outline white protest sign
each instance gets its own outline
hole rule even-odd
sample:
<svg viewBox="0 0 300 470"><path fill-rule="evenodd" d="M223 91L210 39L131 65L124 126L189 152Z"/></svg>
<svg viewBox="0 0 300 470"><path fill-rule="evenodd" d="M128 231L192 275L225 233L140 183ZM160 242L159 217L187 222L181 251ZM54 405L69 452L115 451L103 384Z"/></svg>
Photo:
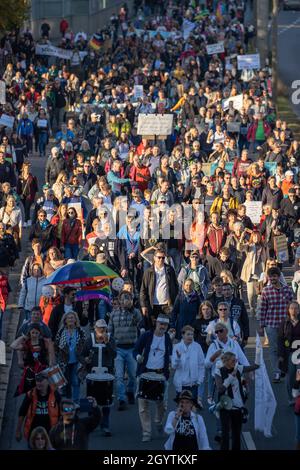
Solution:
<svg viewBox="0 0 300 470"><path fill-rule="evenodd" d="M0 80L0 104L6 104L6 83L2 80Z"/></svg>
<svg viewBox="0 0 300 470"><path fill-rule="evenodd" d="M222 108L225 112L226 111L229 109L229 104L231 100L233 103L233 108L239 111L242 109L243 105L243 94L239 94L239 95L229 97L229 98L222 100Z"/></svg>
<svg viewBox="0 0 300 470"><path fill-rule="evenodd" d="M70 60L72 56L73 52L73 50L67 50L60 48L54 46L50 44L43 45L37 44L36 46L35 53L38 55L54 56L60 58L67 60ZM82 59L87 55L87 51L80 51L79 54L81 59Z"/></svg>
<svg viewBox="0 0 300 470"><path fill-rule="evenodd" d="M173 130L173 115L171 114L160 115L152 114L147 115L145 114L139 114L138 119L138 124L137 135L170 135Z"/></svg>
<svg viewBox="0 0 300 470"><path fill-rule="evenodd" d="M258 54L251 54L247 55L238 55L237 58L238 70L249 69L260 69L260 55Z"/></svg>
<svg viewBox="0 0 300 470"><path fill-rule="evenodd" d="M5 341L0 341L0 364L5 365L6 363L6 346L4 342Z"/></svg>
<svg viewBox="0 0 300 470"><path fill-rule="evenodd" d="M3 113L0 119L0 125L5 126L12 129L14 125L14 120L16 119L12 116L11 116L4 114Z"/></svg>
<svg viewBox="0 0 300 470"><path fill-rule="evenodd" d="M183 37L185 41L189 36L190 34L196 26L196 24L186 19L183 20L182 28L183 32Z"/></svg>
<svg viewBox="0 0 300 470"><path fill-rule="evenodd" d="M261 217L262 213L262 201L247 201L243 204L246 206L246 214L251 220L253 224L259 224L260 222Z"/></svg>
<svg viewBox="0 0 300 470"><path fill-rule="evenodd" d="M224 42L223 41L213 44L211 44L206 46L208 56L209 55L211 55L220 53L224 53Z"/></svg>
<svg viewBox="0 0 300 470"><path fill-rule="evenodd" d="M45 119L38 119L37 122L37 127L42 128L46 128L47 126L47 120Z"/></svg>
<svg viewBox="0 0 300 470"><path fill-rule="evenodd" d="M134 96L136 100L137 98L137 100L141 98L143 98L144 93L143 89L143 85L135 85L134 88Z"/></svg>
<svg viewBox="0 0 300 470"><path fill-rule="evenodd" d="M241 126L240 122L233 121L235 122L227 122L227 131L230 132L240 132L240 126Z"/></svg>

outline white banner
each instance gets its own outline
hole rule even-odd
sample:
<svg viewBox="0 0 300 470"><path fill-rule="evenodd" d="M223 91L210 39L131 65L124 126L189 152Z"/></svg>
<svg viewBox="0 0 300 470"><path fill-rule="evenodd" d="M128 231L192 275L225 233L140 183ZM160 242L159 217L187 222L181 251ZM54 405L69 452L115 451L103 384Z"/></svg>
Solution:
<svg viewBox="0 0 300 470"><path fill-rule="evenodd" d="M249 69L260 69L260 55L258 54L251 54L247 55L238 55L237 58L238 70Z"/></svg>
<svg viewBox="0 0 300 470"><path fill-rule="evenodd" d="M0 104L6 104L6 85L5 81L1 80L0 81Z"/></svg>
<svg viewBox="0 0 300 470"><path fill-rule="evenodd" d="M255 363L260 364L260 367L255 372L255 413L254 422L255 430L263 432L265 437L272 437L271 428L272 430L272 424L276 409L277 404L272 387L270 383L263 356L263 350L260 338L257 332L256 339L256 358Z"/></svg>
<svg viewBox="0 0 300 470"><path fill-rule="evenodd" d="M38 119L37 122L37 127L42 128L46 128L47 126L47 120L45 119Z"/></svg>
<svg viewBox="0 0 300 470"><path fill-rule="evenodd" d="M211 44L206 46L208 56L209 55L211 55L220 53L224 53L224 42L222 41L215 44Z"/></svg>
<svg viewBox="0 0 300 470"><path fill-rule="evenodd" d="M72 50L67 50L60 48L54 46L50 44L43 45L37 44L36 47L35 52L37 55L41 55L52 56L60 58L67 60L70 60L74 51ZM87 51L80 51L79 54L81 58L81 60L87 55Z"/></svg>
<svg viewBox="0 0 300 470"><path fill-rule="evenodd" d="M135 85L134 88L134 96L136 100L137 98L137 100L141 98L143 98L144 93L143 89L143 85Z"/></svg>
<svg viewBox="0 0 300 470"><path fill-rule="evenodd" d="M239 111L242 109L243 105L243 94L240 94L236 96L232 96L226 99L222 100L222 108L225 112L226 111L229 109L229 102L232 101L233 103L233 108Z"/></svg>
<svg viewBox="0 0 300 470"><path fill-rule="evenodd" d="M239 133L240 131L240 129L241 123L236 121L227 122L227 132Z"/></svg>
<svg viewBox="0 0 300 470"><path fill-rule="evenodd" d="M138 124L137 135L170 135L173 130L173 114L158 115L160 114L148 114L150 115L143 114L139 114L138 119Z"/></svg>
<svg viewBox="0 0 300 470"><path fill-rule="evenodd" d="M12 129L14 125L14 120L16 119L12 116L6 115L7 114L2 114L0 120L0 124L1 126L5 126Z"/></svg>
<svg viewBox="0 0 300 470"><path fill-rule="evenodd" d="M188 38L190 34L196 26L196 24L186 19L183 20L182 28L183 32L183 36L184 40L188 39Z"/></svg>
<svg viewBox="0 0 300 470"><path fill-rule="evenodd" d="M261 217L262 213L262 201L245 201L244 205L246 206L246 214L251 220L253 224L259 224L260 222Z"/></svg>

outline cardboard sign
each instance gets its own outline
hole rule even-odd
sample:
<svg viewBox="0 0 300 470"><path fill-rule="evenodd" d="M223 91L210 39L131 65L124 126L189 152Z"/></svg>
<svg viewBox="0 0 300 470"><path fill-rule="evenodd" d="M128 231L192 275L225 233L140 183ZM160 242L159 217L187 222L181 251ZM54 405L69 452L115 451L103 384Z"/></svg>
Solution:
<svg viewBox="0 0 300 470"><path fill-rule="evenodd" d="M134 96L136 100L137 98L137 100L141 98L143 98L144 94L143 87L143 85L135 85L134 88Z"/></svg>
<svg viewBox="0 0 300 470"><path fill-rule="evenodd" d="M232 100L233 104L233 108L239 111L242 109L243 105L243 94L240 94L236 96L232 96L226 99L222 100L222 108L225 112L226 111L229 109L229 104Z"/></svg>
<svg viewBox="0 0 300 470"><path fill-rule="evenodd" d="M221 53L224 53L224 42L223 41L213 44L211 44L206 46L208 56L209 55L217 54Z"/></svg>
<svg viewBox="0 0 300 470"><path fill-rule="evenodd" d="M251 220L253 224L259 224L260 222L261 217L262 213L262 201L247 201L243 204L246 206L246 214Z"/></svg>
<svg viewBox="0 0 300 470"><path fill-rule="evenodd" d="M42 128L46 128L47 126L47 120L45 119L38 119L37 122L37 127Z"/></svg>
<svg viewBox="0 0 300 470"><path fill-rule="evenodd" d="M14 125L14 120L16 119L12 116L6 115L7 114L2 114L0 120L0 126L4 126L12 129Z"/></svg>
<svg viewBox="0 0 300 470"><path fill-rule="evenodd" d="M137 135L168 135L172 134L173 128L173 114L158 115L160 114L148 114L150 115L143 114L139 114L138 118L138 122Z"/></svg>
<svg viewBox="0 0 300 470"><path fill-rule="evenodd" d="M238 70L251 69L259 69L261 68L260 63L260 55L258 54L251 54L247 55L238 55L237 58Z"/></svg>
<svg viewBox="0 0 300 470"><path fill-rule="evenodd" d="M289 258L287 240L286 235L282 235L278 236L275 236L274 239L275 250L276 252L278 262L282 263L286 261L288 261Z"/></svg>
<svg viewBox="0 0 300 470"><path fill-rule="evenodd" d="M239 133L240 131L240 126L241 126L240 122L235 122L236 121L232 122L227 122L227 132L235 132Z"/></svg>
<svg viewBox="0 0 300 470"><path fill-rule="evenodd" d="M6 104L6 83L2 80L0 80L0 104Z"/></svg>

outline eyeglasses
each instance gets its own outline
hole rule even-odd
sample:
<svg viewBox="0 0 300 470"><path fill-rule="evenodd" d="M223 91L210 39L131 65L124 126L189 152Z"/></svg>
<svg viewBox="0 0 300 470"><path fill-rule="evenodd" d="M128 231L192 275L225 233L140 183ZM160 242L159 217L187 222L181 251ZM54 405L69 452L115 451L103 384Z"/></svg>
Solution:
<svg viewBox="0 0 300 470"><path fill-rule="evenodd" d="M218 329L220 330L215 330L215 333L218 334L224 332L224 329Z"/></svg>
<svg viewBox="0 0 300 470"><path fill-rule="evenodd" d="M40 219L41 218L45 218L47 216L44 214L39 214Z"/></svg>
<svg viewBox="0 0 300 470"><path fill-rule="evenodd" d="M160 204L166 204L166 201L159 201Z"/></svg>
<svg viewBox="0 0 300 470"><path fill-rule="evenodd" d="M73 215L75 213L73 211L69 211L68 213L69 215Z"/></svg>
<svg viewBox="0 0 300 470"><path fill-rule="evenodd" d="M156 256L157 260L158 259L164 260L165 258L165 256Z"/></svg>
<svg viewBox="0 0 300 470"><path fill-rule="evenodd" d="M74 407L63 407L63 412L67 412L66 413L70 412L74 412Z"/></svg>
<svg viewBox="0 0 300 470"><path fill-rule="evenodd" d="M226 308L218 308L219 311L228 311L228 309Z"/></svg>

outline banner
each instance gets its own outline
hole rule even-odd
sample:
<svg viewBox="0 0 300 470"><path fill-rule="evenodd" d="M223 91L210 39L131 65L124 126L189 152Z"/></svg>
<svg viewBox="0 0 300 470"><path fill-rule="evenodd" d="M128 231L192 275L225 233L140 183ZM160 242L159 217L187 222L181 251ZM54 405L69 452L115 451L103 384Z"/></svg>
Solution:
<svg viewBox="0 0 300 470"><path fill-rule="evenodd" d="M136 100L140 100L138 99L143 98L144 93L143 89L143 85L135 85L134 88L134 96Z"/></svg>
<svg viewBox="0 0 300 470"><path fill-rule="evenodd" d="M278 262L282 263L283 262L288 261L289 258L287 240L286 235L280 235L274 237L274 242L276 254Z"/></svg>
<svg viewBox="0 0 300 470"><path fill-rule="evenodd" d="M0 81L0 104L6 104L6 85L5 81L1 80Z"/></svg>
<svg viewBox="0 0 300 470"><path fill-rule="evenodd" d="M227 122L227 132L239 133L240 131L240 129L241 123L236 121L231 121L233 122Z"/></svg>
<svg viewBox="0 0 300 470"><path fill-rule="evenodd" d="M60 48L54 46L50 44L43 45L37 44L35 49L35 53L38 55L54 56L55 57L61 58L65 60L70 60L74 51L72 50L67 50ZM81 60L87 55L87 51L79 51L79 53Z"/></svg>
<svg viewBox="0 0 300 470"><path fill-rule="evenodd" d="M261 217L262 213L262 201L245 201L244 205L246 206L246 214L251 220L253 224L259 224L260 222Z"/></svg>
<svg viewBox="0 0 300 470"><path fill-rule="evenodd" d="M233 101L233 108L239 111L242 109L243 105L243 94L239 94L239 95L229 97L229 98L222 100L222 108L225 112L226 111L229 109L229 102Z"/></svg>
<svg viewBox="0 0 300 470"><path fill-rule="evenodd" d="M206 46L208 56L209 55L217 54L221 53L224 53L224 42L223 41L213 44L211 44Z"/></svg>
<svg viewBox="0 0 300 470"><path fill-rule="evenodd" d="M14 125L14 122L15 118L6 114L2 114L0 120L0 126L4 126L12 129Z"/></svg>
<svg viewBox="0 0 300 470"><path fill-rule="evenodd" d="M191 35L190 34L196 26L196 24L186 19L183 20L182 28L183 32L183 36L184 40L189 39L187 38Z"/></svg>
<svg viewBox="0 0 300 470"><path fill-rule="evenodd" d="M202 170L206 176L213 176L218 166L218 165L217 161L216 163L212 162L214 163L203 163L202 166ZM266 162L264 166L267 168L270 173L270 175L274 175L276 171L277 164L274 162ZM233 166L234 162L226 162L225 165L225 170L231 173L232 175Z"/></svg>
<svg viewBox="0 0 300 470"><path fill-rule="evenodd" d="M237 58L238 70L251 69L260 69L260 55L258 54L251 54L247 55L238 55Z"/></svg>
<svg viewBox="0 0 300 470"><path fill-rule="evenodd" d="M256 339L256 355L255 362L261 366L255 371L255 413L254 422L255 430L263 432L265 437L272 437L271 431L273 419L276 411L277 404L272 387L270 383L263 356L263 350L260 338L257 332Z"/></svg>
<svg viewBox="0 0 300 470"><path fill-rule="evenodd" d="M173 128L173 114L158 115L160 114L148 114L150 115L143 114L139 114L138 118L138 122L137 135L168 135L172 134Z"/></svg>

